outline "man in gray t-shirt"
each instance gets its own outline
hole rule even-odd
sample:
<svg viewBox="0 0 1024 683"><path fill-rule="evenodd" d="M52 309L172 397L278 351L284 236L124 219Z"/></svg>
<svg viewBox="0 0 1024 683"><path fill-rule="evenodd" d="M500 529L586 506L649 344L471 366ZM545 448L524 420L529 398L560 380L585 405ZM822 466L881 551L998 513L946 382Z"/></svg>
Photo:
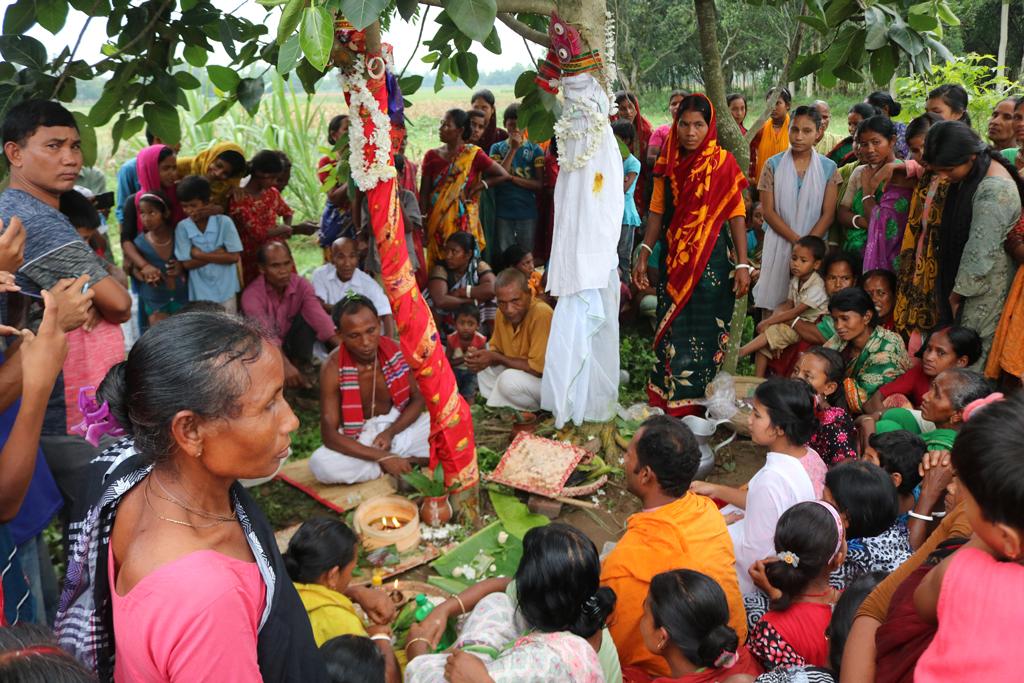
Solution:
<svg viewBox="0 0 1024 683"><path fill-rule="evenodd" d="M4 152L10 168L10 186L0 197L0 218L6 226L13 217L19 217L25 229L24 263L18 271L16 280L24 295L36 301L41 289L53 290L61 311L61 324L67 332L84 325L89 330L102 318L117 325L127 320L131 311L131 299L124 287L108 274L101 260L79 236L67 218L58 211L60 196L73 188L83 162L80 138L74 116L59 103L42 100L32 100L15 106L7 114L3 123ZM43 434L62 434L66 433L62 380L58 380L44 424ZM72 288L68 281L88 275L88 293L83 298L82 285Z"/></svg>

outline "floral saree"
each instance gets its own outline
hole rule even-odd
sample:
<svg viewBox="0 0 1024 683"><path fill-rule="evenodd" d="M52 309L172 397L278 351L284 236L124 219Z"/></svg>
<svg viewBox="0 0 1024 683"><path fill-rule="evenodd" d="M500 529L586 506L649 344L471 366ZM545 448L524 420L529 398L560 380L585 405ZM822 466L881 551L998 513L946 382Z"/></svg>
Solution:
<svg viewBox="0 0 1024 683"><path fill-rule="evenodd" d="M428 168L441 170L431 178L432 185L426 223L428 271L437 262L444 258L444 246L448 237L458 231L470 232L474 237L481 252L486 248L486 242L480 219L478 197L467 197L467 189L478 165L478 155L486 156L479 147L467 143L444 168L430 159L430 151L423 165L423 172L427 174Z"/></svg>
<svg viewBox="0 0 1024 683"><path fill-rule="evenodd" d="M907 222L899 257L898 279L894 315L896 330L903 335L931 330L935 325L938 315L935 289L938 276L938 235L949 184L927 172L918 184L911 196Z"/></svg>
<svg viewBox="0 0 1024 683"><path fill-rule="evenodd" d="M877 326L872 332L867 342L856 358L851 359L847 358L846 379L844 383L844 391L850 411L858 414L863 412L863 405L882 386L896 379L910 368L910 359L902 338L894 332ZM846 357L848 342L843 340L837 334L826 342L825 347L838 351Z"/></svg>

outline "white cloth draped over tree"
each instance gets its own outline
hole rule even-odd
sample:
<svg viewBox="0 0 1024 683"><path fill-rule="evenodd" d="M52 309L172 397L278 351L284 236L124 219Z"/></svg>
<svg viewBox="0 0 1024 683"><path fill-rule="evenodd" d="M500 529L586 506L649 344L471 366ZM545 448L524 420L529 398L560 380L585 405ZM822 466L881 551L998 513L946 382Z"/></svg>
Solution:
<svg viewBox="0 0 1024 683"><path fill-rule="evenodd" d="M619 364L617 248L625 200L623 189L623 161L609 122L610 103L606 93L594 77L587 73L563 78L562 83L565 100L562 117L556 131L561 167L554 194L554 223L551 254L547 275L548 291L559 298L553 317L542 382L542 408L552 411L557 428L571 420L579 425L585 420L604 421L611 418L618 400Z"/></svg>

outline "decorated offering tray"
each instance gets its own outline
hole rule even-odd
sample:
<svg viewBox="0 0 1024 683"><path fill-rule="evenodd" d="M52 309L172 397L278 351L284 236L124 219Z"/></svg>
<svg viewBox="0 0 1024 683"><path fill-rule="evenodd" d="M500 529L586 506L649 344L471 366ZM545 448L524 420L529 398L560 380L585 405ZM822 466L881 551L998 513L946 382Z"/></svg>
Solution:
<svg viewBox="0 0 1024 683"><path fill-rule="evenodd" d="M562 495L566 481L578 465L589 454L583 448L530 434L521 431L515 438L490 477L492 481L518 489L549 497L556 497Z"/></svg>

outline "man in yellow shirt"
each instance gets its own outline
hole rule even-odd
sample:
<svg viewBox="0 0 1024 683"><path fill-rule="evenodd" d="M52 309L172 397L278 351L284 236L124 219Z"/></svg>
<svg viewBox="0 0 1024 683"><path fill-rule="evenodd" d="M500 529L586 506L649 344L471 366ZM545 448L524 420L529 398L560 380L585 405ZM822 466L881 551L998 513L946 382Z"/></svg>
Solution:
<svg viewBox="0 0 1024 683"><path fill-rule="evenodd" d="M628 519L625 533L602 565L601 584L612 588L617 596L615 609L608 623L622 667L638 667L652 677L669 676L671 672L664 658L646 648L639 626L651 579L659 573L677 569L689 569L707 575L719 584L727 597L730 615L729 624L737 633L741 645L746 638L746 616L736 574L733 546L722 514L711 499L688 491L700 460L699 448L692 432L677 419L667 416L657 416L647 419L636 433L626 452L624 463L627 489L640 499L642 509Z"/></svg>
<svg viewBox="0 0 1024 683"><path fill-rule="evenodd" d="M466 355L466 366L477 374L480 390L490 407L509 407L525 411L535 411L540 408L541 394L541 379L544 369L545 357L553 312L550 306L532 296L526 276L516 268L509 268L498 274L494 284L495 298L498 310L489 349L470 349Z"/></svg>

